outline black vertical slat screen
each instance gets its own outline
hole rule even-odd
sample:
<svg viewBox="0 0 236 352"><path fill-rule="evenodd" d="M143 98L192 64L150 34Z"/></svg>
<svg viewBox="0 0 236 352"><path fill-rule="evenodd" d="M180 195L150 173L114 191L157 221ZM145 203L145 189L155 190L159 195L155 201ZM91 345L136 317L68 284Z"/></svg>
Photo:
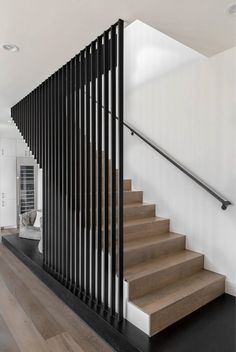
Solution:
<svg viewBox="0 0 236 352"><path fill-rule="evenodd" d="M43 172L43 263L46 270L81 299L101 312L110 312L103 316L123 318L123 20L119 21L105 32L12 108L12 117Z"/></svg>

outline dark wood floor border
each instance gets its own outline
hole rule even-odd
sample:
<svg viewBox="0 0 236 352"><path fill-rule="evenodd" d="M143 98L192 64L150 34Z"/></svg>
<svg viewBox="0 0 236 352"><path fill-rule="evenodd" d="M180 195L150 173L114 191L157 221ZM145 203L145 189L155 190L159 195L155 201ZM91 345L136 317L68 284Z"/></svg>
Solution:
<svg viewBox="0 0 236 352"><path fill-rule="evenodd" d="M123 324L118 327L113 326L81 300L62 285L49 274L37 263L28 256L14 244L14 239L18 235L10 235L6 236L2 236L2 243L18 258L43 282L66 304L89 326L116 351L129 352L141 352L146 349L142 345L147 343L148 336L126 320L124 320Z"/></svg>

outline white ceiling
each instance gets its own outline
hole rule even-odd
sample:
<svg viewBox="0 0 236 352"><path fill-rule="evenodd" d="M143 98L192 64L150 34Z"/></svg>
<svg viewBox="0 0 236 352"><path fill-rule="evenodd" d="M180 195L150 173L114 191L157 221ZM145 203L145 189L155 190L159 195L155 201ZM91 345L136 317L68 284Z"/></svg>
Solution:
<svg viewBox="0 0 236 352"><path fill-rule="evenodd" d="M192 48L206 55L210 56L236 45L236 16L230 16L224 11L232 2L227 0L113 0L8 0L0 0L0 43L12 43L21 47L19 52L13 53L0 50L0 121L6 121L9 117L9 108L72 57L94 38L118 19L121 18L130 23L138 19L150 25Z"/></svg>

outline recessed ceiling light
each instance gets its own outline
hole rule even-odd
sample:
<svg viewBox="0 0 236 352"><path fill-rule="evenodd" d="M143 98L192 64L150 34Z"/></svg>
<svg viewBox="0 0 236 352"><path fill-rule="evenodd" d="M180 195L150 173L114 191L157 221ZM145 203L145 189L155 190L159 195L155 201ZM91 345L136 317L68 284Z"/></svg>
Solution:
<svg viewBox="0 0 236 352"><path fill-rule="evenodd" d="M2 48L8 51L15 52L19 51L19 47L15 46L17 45L7 43L5 44L4 45L3 43Z"/></svg>
<svg viewBox="0 0 236 352"><path fill-rule="evenodd" d="M236 3L232 4L228 7L228 10L227 10L230 15L236 15Z"/></svg>

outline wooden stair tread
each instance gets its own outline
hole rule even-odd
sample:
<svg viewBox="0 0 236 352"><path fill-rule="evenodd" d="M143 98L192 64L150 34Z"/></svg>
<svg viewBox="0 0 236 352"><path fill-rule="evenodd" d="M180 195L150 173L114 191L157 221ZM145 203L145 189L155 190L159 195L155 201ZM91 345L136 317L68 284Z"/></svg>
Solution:
<svg viewBox="0 0 236 352"><path fill-rule="evenodd" d="M147 206L155 206L155 204L151 203L144 202L140 203L141 202L137 203L134 203L124 204L124 208L133 208L131 207L140 208Z"/></svg>
<svg viewBox="0 0 236 352"><path fill-rule="evenodd" d="M125 270L124 275L126 281L130 281L138 279L159 271L164 270L170 267L177 265L181 263L186 263L190 260L201 257L204 255L188 250L183 250L174 254L166 255L159 258L152 259L133 266L129 267Z"/></svg>
<svg viewBox="0 0 236 352"><path fill-rule="evenodd" d="M124 226L125 228L132 227L132 226L146 224L159 222L163 221L168 220L168 219L160 217L148 217L146 218L142 218L138 219L128 220L124 222Z"/></svg>
<svg viewBox="0 0 236 352"><path fill-rule="evenodd" d="M171 232L169 232L167 233L162 234L155 236L145 236L144 234L145 237L132 240L126 242L124 251L127 252L130 250L138 249L139 248L143 248L164 242L169 241L178 238L186 237L183 235Z"/></svg>
<svg viewBox="0 0 236 352"><path fill-rule="evenodd" d="M128 194L137 193L141 193L144 191L138 190L123 190L123 193ZM105 191L101 192L104 193L104 192ZM118 193L118 191L115 192ZM110 191L109 192L110 194Z"/></svg>
<svg viewBox="0 0 236 352"><path fill-rule="evenodd" d="M156 216L154 217L147 217L143 218L129 219L124 220L124 229L128 229L134 227L134 226L150 224L155 224L160 223L164 221L169 221L169 219ZM135 204L131 204L130 204L131 206ZM138 203L134 203L136 204ZM125 205L124 206L125 208ZM110 229L110 226L109 227Z"/></svg>
<svg viewBox="0 0 236 352"><path fill-rule="evenodd" d="M137 306L146 313L150 315L159 311L177 302L206 287L210 285L215 282L220 281L226 278L222 275L218 274L204 269L193 275L189 277L182 279L159 290L155 291L133 300L131 302Z"/></svg>

